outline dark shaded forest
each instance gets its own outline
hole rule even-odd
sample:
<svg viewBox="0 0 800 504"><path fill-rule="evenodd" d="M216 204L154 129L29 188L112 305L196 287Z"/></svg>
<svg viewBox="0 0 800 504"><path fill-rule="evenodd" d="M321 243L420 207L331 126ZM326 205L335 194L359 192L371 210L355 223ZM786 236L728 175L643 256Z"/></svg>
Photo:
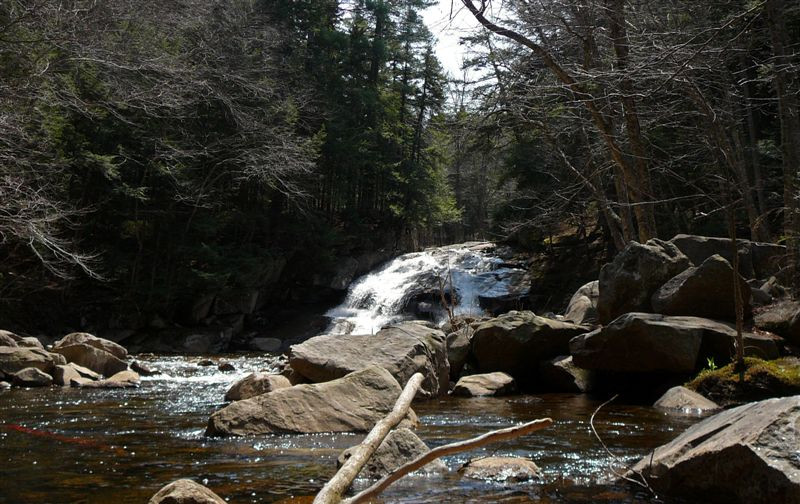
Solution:
<svg viewBox="0 0 800 504"><path fill-rule="evenodd" d="M434 53L435 39L420 17L429 0L190 0L186 1L8 0L0 4L0 298L3 323L30 323L31 307L48 306L53 319L67 318L77 325L90 312L110 326L138 327L157 316L176 320L202 293L261 289L273 303L305 299L320 277L333 275L341 259L383 250L390 254L439 243L478 239L505 240L527 250L553 252L560 238L599 243L610 256L627 243L686 232L784 243L797 257L800 208L800 5L785 0L666 1L578 0L453 2L453 16L473 16L485 29L464 34L471 80L447 79Z"/></svg>

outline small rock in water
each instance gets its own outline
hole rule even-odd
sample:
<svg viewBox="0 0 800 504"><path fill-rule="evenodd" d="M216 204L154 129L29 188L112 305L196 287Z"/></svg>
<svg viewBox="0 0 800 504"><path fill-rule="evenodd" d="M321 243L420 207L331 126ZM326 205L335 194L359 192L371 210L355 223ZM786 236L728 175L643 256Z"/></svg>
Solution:
<svg viewBox="0 0 800 504"><path fill-rule="evenodd" d="M151 368L135 360L130 366L131 370L137 373L142 376L151 376L159 373L159 370Z"/></svg>
<svg viewBox="0 0 800 504"><path fill-rule="evenodd" d="M33 367L29 367L19 371L12 376L13 381L15 385L23 387L40 387L52 385L53 379L51 376L38 369Z"/></svg>
<svg viewBox="0 0 800 504"><path fill-rule="evenodd" d="M539 476L539 468L530 460L518 457L487 457L483 458L475 458L470 460L461 467L459 471L465 478L509 482L523 482L533 480Z"/></svg>
<svg viewBox="0 0 800 504"><path fill-rule="evenodd" d="M173 482L165 486L156 493L148 502L148 504L226 504L226 501L209 489L202 485L187 479L182 479Z"/></svg>
<svg viewBox="0 0 800 504"><path fill-rule="evenodd" d="M654 407L666 410L672 410L693 413L701 413L719 410L720 406L696 392L682 386L677 386L670 389L659 399L655 402Z"/></svg>
<svg viewBox="0 0 800 504"><path fill-rule="evenodd" d="M390 432L383 441L373 455L359 473L359 477L376 479L381 478L408 462L430 451L426 444L415 434L407 428L400 428ZM447 471L447 467L440 459L436 459L417 471L424 473L439 473ZM341 467L352 455L356 447L351 447L340 454L337 460L337 467Z"/></svg>
<svg viewBox="0 0 800 504"><path fill-rule="evenodd" d="M5 381L0 381L0 390L6 390L11 388L11 384Z"/></svg>
<svg viewBox="0 0 800 504"><path fill-rule="evenodd" d="M215 365L214 361L213 361L209 359L205 359L200 361L199 361L197 365L200 366L211 366Z"/></svg>
<svg viewBox="0 0 800 504"><path fill-rule="evenodd" d="M510 394L516 391L516 385L514 379L508 374L501 372L495 372L493 373L479 374L462 377L456 384L453 390L453 395L472 397L485 396L498 396Z"/></svg>
<svg viewBox="0 0 800 504"><path fill-rule="evenodd" d="M235 366L232 364L228 362L223 362L218 365L218 370L225 372L232 372L236 370Z"/></svg>

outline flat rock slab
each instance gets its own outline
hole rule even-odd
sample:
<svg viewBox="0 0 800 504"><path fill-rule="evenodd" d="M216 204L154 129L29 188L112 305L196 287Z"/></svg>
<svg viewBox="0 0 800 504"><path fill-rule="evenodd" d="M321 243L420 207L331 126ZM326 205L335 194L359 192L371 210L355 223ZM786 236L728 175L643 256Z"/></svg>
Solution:
<svg viewBox="0 0 800 504"><path fill-rule="evenodd" d="M291 387L292 385L287 377L277 374L273 374L260 372L258 373L253 373L237 381L230 387L225 396L225 401L235 401L247 399L279 389Z"/></svg>
<svg viewBox="0 0 800 504"><path fill-rule="evenodd" d="M715 411L721 409L719 405L696 392L682 386L677 386L670 389L660 398L654 403L654 407L659 409L684 412L689 413L703 413Z"/></svg>
<svg viewBox="0 0 800 504"><path fill-rule="evenodd" d="M464 376L458 381L453 390L453 395L471 397L508 395L516 391L516 384L512 376L502 372L489 373Z"/></svg>
<svg viewBox="0 0 800 504"><path fill-rule="evenodd" d="M513 311L479 324L472 337L471 350L479 371L483 373L501 371L509 374L524 385L535 380L538 362L568 353L570 340L575 336L587 331L586 327L538 316L529 311Z"/></svg>
<svg viewBox="0 0 800 504"><path fill-rule="evenodd" d="M539 475L539 469L534 462L528 459L517 457L487 457L471 459L458 470L466 478L504 482L524 482L536 479Z"/></svg>
<svg viewBox="0 0 800 504"><path fill-rule="evenodd" d="M233 403L211 415L206 432L207 436L239 436L278 433L361 432L369 431L375 423L391 411L401 392L401 387L388 371L378 366L372 366L336 380L317 384L298 385ZM416 426L418 420L412 410L404 421L405 426Z"/></svg>
<svg viewBox="0 0 800 504"><path fill-rule="evenodd" d="M227 504L225 500L206 487L187 479L181 479L167 485L158 491L148 502L148 504Z"/></svg>
<svg viewBox="0 0 800 504"><path fill-rule="evenodd" d="M694 502L800 504L800 395L786 398L773 399L752 403L719 413L691 427L671 442L657 448L652 455L645 456L633 469L643 474L654 489L666 495L689 498Z"/></svg>
<svg viewBox="0 0 800 504"><path fill-rule="evenodd" d="M381 478L408 462L430 451L427 445L415 434L407 428L394 429L389 433L369 460L359 473L358 477L376 479ZM439 473L447 471L447 467L441 460L437 459L416 472L425 473ZM356 447L351 447L341 453L337 460L337 467L341 467L352 454Z"/></svg>
<svg viewBox="0 0 800 504"><path fill-rule="evenodd" d="M294 370L315 383L330 381L373 365L377 365L389 371L402 386L417 372L423 373L424 379L421 390L431 398L447 392L449 383L449 365L447 357L446 338L443 332L415 323L406 323L385 328L374 335L324 335L315 337L290 348L289 363Z"/></svg>

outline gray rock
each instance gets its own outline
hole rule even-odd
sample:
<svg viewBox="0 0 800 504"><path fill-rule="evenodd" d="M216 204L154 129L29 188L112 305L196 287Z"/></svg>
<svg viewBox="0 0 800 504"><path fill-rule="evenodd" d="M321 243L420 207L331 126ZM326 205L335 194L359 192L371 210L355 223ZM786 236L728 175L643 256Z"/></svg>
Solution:
<svg viewBox="0 0 800 504"><path fill-rule="evenodd" d="M255 351L270 352L270 353L279 352L282 346L282 340L277 338L263 337L258 338L253 338L249 343L250 348Z"/></svg>
<svg viewBox="0 0 800 504"><path fill-rule="evenodd" d="M157 374L160 372L156 369L153 369L146 365L138 361L134 361L130 366L131 370L137 373L142 376L152 376Z"/></svg>
<svg viewBox="0 0 800 504"><path fill-rule="evenodd" d="M559 392L582 393L589 392L593 389L595 377L593 371L580 368L574 364L572 356L559 356L551 360L540 362L539 369L541 388L549 392Z"/></svg>
<svg viewBox="0 0 800 504"><path fill-rule="evenodd" d="M211 327L206 329L195 330L185 335L181 347L181 351L191 354L207 354L220 353L228 349L233 333L232 327Z"/></svg>
<svg viewBox="0 0 800 504"><path fill-rule="evenodd" d="M598 319L601 323L606 324L623 314L630 312L652 312L651 298L657 289L667 281L692 265L689 259L672 243L652 238L645 245L632 242L609 263L601 269L599 280L599 294L597 304Z"/></svg>
<svg viewBox="0 0 800 504"><path fill-rule="evenodd" d="M713 255L719 255L732 264L733 260L732 244L729 238L712 237L682 234L678 234L669 241L691 260L694 265L699 265ZM746 278L765 277L756 274L753 266L751 244L748 240L737 240L737 247L740 264L740 274Z"/></svg>
<svg viewBox="0 0 800 504"><path fill-rule="evenodd" d="M247 399L276 390L284 388L288 388L292 386L288 378L277 374L262 373L253 373L237 381L230 387L225 396L225 401L235 401Z"/></svg>
<svg viewBox="0 0 800 504"><path fill-rule="evenodd" d="M702 413L714 411L721 409L719 405L696 392L682 386L677 386L670 389L661 396L654 404L655 408L667 410L675 410L688 413Z"/></svg>
<svg viewBox="0 0 800 504"><path fill-rule="evenodd" d="M457 380L462 370L470 355L471 340L474 330L470 326L467 325L447 335L447 346L448 360L450 367L450 378L453 382Z"/></svg>
<svg viewBox="0 0 800 504"><path fill-rule="evenodd" d="M453 390L453 395L469 397L492 396L499 396L511 394L516 391L516 385L514 379L508 374L501 372L495 372L491 373L470 375L462 377L456 384Z"/></svg>
<svg viewBox="0 0 800 504"><path fill-rule="evenodd" d="M571 338L586 331L585 327L538 316L529 311L517 312L513 311L482 323L476 329L472 338L471 351L475 359L478 369L482 373L500 371L510 374L523 386L534 381L538 362L568 353Z"/></svg>
<svg viewBox="0 0 800 504"><path fill-rule="evenodd" d="M599 295L599 281L593 281L584 285L577 290L570 300L564 315L564 320L580 325L587 324L594 324L597 320L597 306Z"/></svg>
<svg viewBox="0 0 800 504"><path fill-rule="evenodd" d="M172 482L161 489L148 501L148 504L227 504L226 501L204 486L187 479L183 479Z"/></svg>
<svg viewBox="0 0 800 504"><path fill-rule="evenodd" d="M315 337L290 348L289 363L294 370L315 383L332 380L372 365L378 365L389 371L402 386L418 371L425 376L421 389L427 396L434 397L447 392L449 381L449 364L447 358L446 337L441 331L413 323L404 323L382 329L374 335L324 335Z"/></svg>
<svg viewBox="0 0 800 504"><path fill-rule="evenodd" d="M800 437L800 395L751 403L719 413L689 428L671 442L655 449L654 454L645 456L634 468L645 476L656 491L670 496L685 497L697 502L724 503L768 503L800 504L800 459L797 455Z"/></svg>
<svg viewBox="0 0 800 504"><path fill-rule="evenodd" d="M236 370L235 366L232 363L228 362L222 362L217 365L219 371L226 372L232 372Z"/></svg>
<svg viewBox="0 0 800 504"><path fill-rule="evenodd" d="M766 331L772 332L785 338L790 342L796 345L800 345L800 302L794 301L786 300L767 306L757 312L754 317L754 322L755 326Z"/></svg>
<svg viewBox="0 0 800 504"><path fill-rule="evenodd" d="M54 348L54 352L63 355L68 362L72 362L108 377L125 370L128 369L128 364L110 353L91 345L80 343Z"/></svg>
<svg viewBox="0 0 800 504"><path fill-rule="evenodd" d="M505 482L524 482L539 478L539 468L530 460L518 457L485 457L483 458L474 458L470 460L461 467L459 471L465 478Z"/></svg>
<svg viewBox="0 0 800 504"><path fill-rule="evenodd" d="M51 385L53 382L52 376L34 367L31 367L20 370L12 375L12 380L14 385L22 387L42 387Z"/></svg>
<svg viewBox="0 0 800 504"><path fill-rule="evenodd" d="M206 431L207 436L240 436L279 433L360 432L367 432L381 419L392 410L401 392L400 384L383 367L373 366L335 380L323 383L293 386L232 403L211 415ZM401 426L416 426L418 419L411 410Z"/></svg>
<svg viewBox="0 0 800 504"><path fill-rule="evenodd" d="M729 262L719 255L713 255L696 267L690 267L669 280L654 293L651 300L653 311L667 315L687 315L717 319L736 320L735 300L733 284L734 272ZM749 315L751 311L750 301L751 289L743 277L739 276L738 283L742 298L744 314Z"/></svg>
<svg viewBox="0 0 800 504"><path fill-rule="evenodd" d="M67 364L63 356L40 349L36 348L31 348L0 346L0 373L10 375L28 367L34 367L44 372L49 374L53 372L55 366L61 364Z"/></svg>
<svg viewBox="0 0 800 504"><path fill-rule="evenodd" d="M125 360L128 353L126 349L120 345L109 340L97 337L88 333L72 333L65 336L56 342L53 347L54 351L63 347L81 344L90 346L106 352L121 360Z"/></svg>
<svg viewBox="0 0 800 504"><path fill-rule="evenodd" d="M358 477L363 478L379 479L408 462L430 451L426 444L415 434L407 428L394 429L389 433L369 460L359 473ZM446 466L441 460L437 459L417 471L424 473L439 473L448 471ZM341 467L352 455L354 447L343 451L337 459L337 467Z"/></svg>

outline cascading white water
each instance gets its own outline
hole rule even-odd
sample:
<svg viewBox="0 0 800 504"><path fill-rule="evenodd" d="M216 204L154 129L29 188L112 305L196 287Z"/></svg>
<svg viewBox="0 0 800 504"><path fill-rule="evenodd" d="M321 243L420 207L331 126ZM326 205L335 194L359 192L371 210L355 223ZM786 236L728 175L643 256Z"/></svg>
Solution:
<svg viewBox="0 0 800 504"><path fill-rule="evenodd" d="M486 243L468 243L402 255L377 270L364 275L351 284L344 302L326 313L332 322L326 332L334 334L370 334L389 324L412 318L421 311L427 312L437 322L443 322L447 314L440 302L440 288L444 290L455 302L454 313L458 315L479 315L483 313L480 303L481 299L499 298L510 294L525 295L528 290L520 291L519 284L525 273L522 269L503 266L503 260L490 254L494 245Z"/></svg>

